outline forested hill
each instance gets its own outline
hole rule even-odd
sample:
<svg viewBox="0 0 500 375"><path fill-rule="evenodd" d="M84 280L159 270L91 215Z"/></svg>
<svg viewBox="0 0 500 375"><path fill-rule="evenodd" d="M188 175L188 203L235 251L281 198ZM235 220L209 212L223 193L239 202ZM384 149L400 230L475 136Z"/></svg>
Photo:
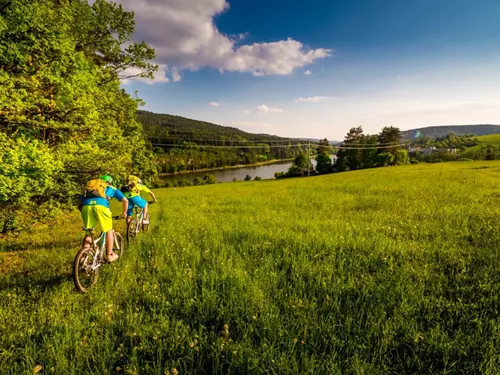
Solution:
<svg viewBox="0 0 500 375"><path fill-rule="evenodd" d="M196 143L207 141L225 141L218 144L230 144L232 140L245 141L259 141L263 143L267 141L280 141L293 140L290 138L284 138L273 135L248 133L236 128L218 125L207 122L195 120L183 117L166 114L159 114L147 111L140 110L138 113L138 119L143 124L145 132L153 143L176 144L192 140Z"/></svg>
<svg viewBox="0 0 500 375"><path fill-rule="evenodd" d="M470 134L479 136L483 135L496 134L500 134L500 125L486 124L479 125L458 125L436 126L427 127L402 131L401 134L404 139L410 139L414 138L417 131L419 131L421 137L427 137L436 138L445 136L450 133L454 133L457 135L468 135Z"/></svg>
<svg viewBox="0 0 500 375"><path fill-rule="evenodd" d="M146 137L151 141L156 157L156 164L160 173L167 173L224 167L240 164L250 164L273 160L294 158L307 148L307 142L298 139L284 138L273 135L248 133L236 128L217 125L211 123L165 114L158 114L146 111L138 111L138 119L143 125Z"/></svg>

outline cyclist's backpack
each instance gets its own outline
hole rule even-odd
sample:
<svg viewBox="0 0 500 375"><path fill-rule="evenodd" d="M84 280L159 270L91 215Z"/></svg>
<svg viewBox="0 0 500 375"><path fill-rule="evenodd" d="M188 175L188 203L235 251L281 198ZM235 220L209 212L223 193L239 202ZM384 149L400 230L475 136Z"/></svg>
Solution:
<svg viewBox="0 0 500 375"><path fill-rule="evenodd" d="M129 176L127 183L125 186L126 186L131 190L128 190L126 191L138 193L139 191L137 188L138 183L136 179L137 178L132 178L135 176Z"/></svg>
<svg viewBox="0 0 500 375"><path fill-rule="evenodd" d="M133 188L134 187L130 184L125 184L127 185L123 185L120 190L124 193L128 192L132 192Z"/></svg>
<svg viewBox="0 0 500 375"><path fill-rule="evenodd" d="M106 182L100 179L96 179L89 181L86 185L84 193L84 197L87 198L96 198L100 197L102 198L106 198L105 191L107 186Z"/></svg>

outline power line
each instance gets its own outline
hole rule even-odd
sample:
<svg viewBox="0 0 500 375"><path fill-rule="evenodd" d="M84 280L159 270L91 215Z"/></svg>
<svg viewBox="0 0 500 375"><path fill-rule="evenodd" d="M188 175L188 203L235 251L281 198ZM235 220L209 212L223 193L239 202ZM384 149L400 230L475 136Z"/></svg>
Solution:
<svg viewBox="0 0 500 375"><path fill-rule="evenodd" d="M195 144L191 145L187 144L170 144L152 143L153 146L172 147L202 148L222 149L239 149L243 148L254 149L261 149L267 146L270 148L276 148L299 147L307 147L307 144L285 145L276 145L272 146L268 145L258 146L251 145L245 146L237 146L235 145L231 146L223 145L225 146L217 145L199 145ZM341 146L332 146L332 148L337 149L365 150L372 149L385 149L401 147L409 144L405 142L406 143L393 144L389 146L370 145L370 147L363 147Z"/></svg>
<svg viewBox="0 0 500 375"><path fill-rule="evenodd" d="M396 145L408 144L412 142L409 140L407 141L401 141L398 143L393 142L387 143L378 143L376 144L377 146ZM362 145L364 144L348 143L343 143L342 141L341 145L349 146L356 145ZM372 144L368 144L366 145L370 145ZM331 147L335 147L337 146L333 146ZM375 145L374 143L373 145Z"/></svg>
<svg viewBox="0 0 500 375"><path fill-rule="evenodd" d="M302 145L303 144L297 145L264 145L260 146L256 145L234 145L230 146L226 145L205 145L191 144L193 145L187 144L160 144L152 143L153 146L177 147L186 147L195 148L199 147L208 148L231 148L235 149L248 148L256 148L261 149L267 146L270 148L274 148L297 147L303 147L307 146L306 144Z"/></svg>
<svg viewBox="0 0 500 375"><path fill-rule="evenodd" d="M216 139L210 140L212 139L195 139L171 137L158 137L151 136L147 137L150 139L173 140L180 140L188 142L190 141L209 142L220 142L243 143L283 143L298 142L298 140L297 139L289 140L269 141L271 140L249 140L251 141L245 140L238 140L228 139L224 140ZM304 144L306 144L306 141L304 141Z"/></svg>

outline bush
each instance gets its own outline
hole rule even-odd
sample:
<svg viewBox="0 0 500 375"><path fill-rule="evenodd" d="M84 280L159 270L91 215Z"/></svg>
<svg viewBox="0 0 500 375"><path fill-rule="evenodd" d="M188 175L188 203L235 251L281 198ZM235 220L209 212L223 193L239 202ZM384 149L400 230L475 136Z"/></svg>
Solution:
<svg viewBox="0 0 500 375"><path fill-rule="evenodd" d="M232 181L234 182L238 182L238 179L235 177L233 177Z"/></svg>
<svg viewBox="0 0 500 375"><path fill-rule="evenodd" d="M256 181L259 181L263 179L259 176L257 176L253 179Z"/></svg>
<svg viewBox="0 0 500 375"><path fill-rule="evenodd" d="M244 179L244 181L250 181L252 179L250 175L246 175Z"/></svg>
<svg viewBox="0 0 500 375"><path fill-rule="evenodd" d="M409 161L410 161L410 164L419 164L419 162L416 158L412 157L411 157Z"/></svg>
<svg viewBox="0 0 500 375"><path fill-rule="evenodd" d="M197 177L193 180L193 184L196 186L205 185L205 181L201 177Z"/></svg>
<svg viewBox="0 0 500 375"><path fill-rule="evenodd" d="M188 186L192 186L192 185L191 181L187 180L188 179L185 179L177 181L177 186L180 187Z"/></svg>
<svg viewBox="0 0 500 375"><path fill-rule="evenodd" d="M208 174L204 176L203 180L205 184L213 184L217 183L216 177L214 175L210 175Z"/></svg>

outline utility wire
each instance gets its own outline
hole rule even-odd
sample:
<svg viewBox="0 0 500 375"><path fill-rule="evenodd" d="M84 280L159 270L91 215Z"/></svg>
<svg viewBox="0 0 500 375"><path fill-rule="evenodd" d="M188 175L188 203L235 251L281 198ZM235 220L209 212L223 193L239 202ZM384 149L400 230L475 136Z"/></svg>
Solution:
<svg viewBox="0 0 500 375"><path fill-rule="evenodd" d="M239 149L243 148L256 149L261 149L266 146L256 146L252 145L244 146L234 146L206 145L200 145L178 144L172 144L152 143L153 146L172 147L202 148L222 149ZM365 150L370 149L386 149L405 146L408 143L401 143L399 144L393 144L389 146L370 145L370 147L363 147L341 146L332 146L332 148L337 149ZM275 148L298 147L306 147L308 144L301 144L299 145L276 145L272 146L266 145L270 148Z"/></svg>
<svg viewBox="0 0 500 375"><path fill-rule="evenodd" d="M243 143L283 143L298 142L298 140L297 139L289 140L278 140L274 141L262 140L249 140L251 141L243 140L237 140L229 139L225 140L215 139L214 140L208 139L190 139L186 138L166 137L159 137L149 136L148 138L152 139L173 140L182 140L187 142L191 141L208 142L220 142ZM304 144L308 143L304 140Z"/></svg>
<svg viewBox="0 0 500 375"><path fill-rule="evenodd" d="M195 141L204 142L210 142L243 143L260 143L264 144L275 143L289 143L292 141L286 140L275 141L261 140L253 140L249 141L245 140L236 140L228 139L224 140L216 139L218 140L204 139L189 139L177 137L155 137L151 136L147 138L153 139L170 140L181 140L187 142ZM397 143L392 142L390 143L380 143L374 144L372 145L381 148L378 146L390 146L395 147L410 143L412 142L408 140ZM345 147L356 147L361 148L364 144L349 143L345 143L339 142L339 145L335 145L329 144L329 146L334 148ZM237 145L223 145L228 147L239 146ZM300 144L306 146L308 141L303 141L305 142ZM299 142L296 138L292 142ZM371 146L372 144L366 144ZM273 147L278 147L276 146L270 146Z"/></svg>

